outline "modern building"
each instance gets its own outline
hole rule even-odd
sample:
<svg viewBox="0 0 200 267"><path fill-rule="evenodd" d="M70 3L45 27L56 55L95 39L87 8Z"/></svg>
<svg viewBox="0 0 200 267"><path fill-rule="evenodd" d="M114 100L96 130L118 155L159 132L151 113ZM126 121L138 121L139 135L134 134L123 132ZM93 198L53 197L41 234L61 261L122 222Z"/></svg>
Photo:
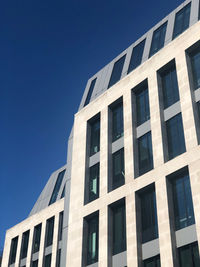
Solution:
<svg viewBox="0 0 200 267"><path fill-rule="evenodd" d="M199 267L200 221L200 53L200 41L199 0L187 0L101 70L89 79L78 110L68 144L68 159L65 166L53 173L27 219L7 231L3 256L2 267L126 267Z"/></svg>

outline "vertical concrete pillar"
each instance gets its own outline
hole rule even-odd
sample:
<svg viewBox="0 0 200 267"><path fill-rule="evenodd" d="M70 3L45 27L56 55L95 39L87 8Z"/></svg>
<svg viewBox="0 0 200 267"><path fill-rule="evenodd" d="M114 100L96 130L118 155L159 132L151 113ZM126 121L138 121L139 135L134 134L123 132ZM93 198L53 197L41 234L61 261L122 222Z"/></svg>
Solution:
<svg viewBox="0 0 200 267"><path fill-rule="evenodd" d="M107 267L108 265L108 216L107 207L106 205L102 207L99 212L99 257L98 266L101 267Z"/></svg>
<svg viewBox="0 0 200 267"><path fill-rule="evenodd" d="M34 232L34 228L33 226L30 230L29 237L28 247L27 256L26 263L26 267L30 267L31 265L31 258L32 254L31 256L32 251L33 237Z"/></svg>
<svg viewBox="0 0 200 267"><path fill-rule="evenodd" d="M56 266L56 258L57 254L58 240L58 235L59 219L59 214L58 212L55 216L54 223L54 231L53 238L52 253L51 265L52 267Z"/></svg>

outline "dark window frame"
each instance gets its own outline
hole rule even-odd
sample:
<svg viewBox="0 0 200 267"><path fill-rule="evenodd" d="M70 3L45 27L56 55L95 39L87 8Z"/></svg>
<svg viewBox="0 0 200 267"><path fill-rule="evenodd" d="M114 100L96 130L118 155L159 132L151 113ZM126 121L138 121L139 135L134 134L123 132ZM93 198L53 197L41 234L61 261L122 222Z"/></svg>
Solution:
<svg viewBox="0 0 200 267"><path fill-rule="evenodd" d="M37 225L34 227L33 243L32 248L33 253L34 253L38 252L40 248L41 232L42 228L42 224L41 223Z"/></svg>
<svg viewBox="0 0 200 267"><path fill-rule="evenodd" d="M173 33L173 38L171 39L174 39L180 35L182 33L189 27L191 11L191 2L189 3L176 13L175 18ZM182 15L183 19L180 19ZM189 15L187 13L188 11ZM177 23L181 22L180 23L180 24ZM179 22L177 21L180 20ZM177 28L179 27L180 29Z"/></svg>
<svg viewBox="0 0 200 267"><path fill-rule="evenodd" d="M54 216L50 218L46 221L46 226L45 241L45 247L48 247L52 245L53 244L53 240L54 230L55 217Z"/></svg>
<svg viewBox="0 0 200 267"><path fill-rule="evenodd" d="M15 263L16 259L17 250L18 244L18 240L19 236L15 236L17 237L12 238L10 248L9 263L10 264L11 264Z"/></svg>
<svg viewBox="0 0 200 267"><path fill-rule="evenodd" d="M108 89L120 80L121 78L122 73L126 57L126 53L125 55L121 56L114 64L110 78L108 86Z"/></svg>
<svg viewBox="0 0 200 267"><path fill-rule="evenodd" d="M112 177L111 190L113 190L125 184L125 167L124 152L124 148L119 149L119 150L112 154ZM118 164L117 163L117 157L119 157L120 165ZM118 173L114 172L118 169L119 167L119 169Z"/></svg>
<svg viewBox="0 0 200 267"><path fill-rule="evenodd" d="M64 170L63 170L60 172L59 173L56 180L52 194L50 199L49 204L50 205L56 202L60 189L62 183L66 170L65 168Z"/></svg>
<svg viewBox="0 0 200 267"><path fill-rule="evenodd" d="M20 255L20 259L23 259L27 257L27 256L29 241L30 230L27 230L27 231L23 233L22 238L21 248Z"/></svg>
<svg viewBox="0 0 200 267"><path fill-rule="evenodd" d="M91 99L92 94L96 83L97 78L95 78L91 81L90 85L87 95L84 105L84 107L89 104L89 103Z"/></svg>
<svg viewBox="0 0 200 267"><path fill-rule="evenodd" d="M120 98L111 105L110 106L109 108L111 112L111 116L112 132L112 142L114 142L120 138L124 136L124 118L123 113L124 115L123 106L123 98Z"/></svg>
<svg viewBox="0 0 200 267"><path fill-rule="evenodd" d="M135 69L141 64L144 51L145 43L146 43L146 39L145 39L142 41L134 47L133 47L130 61L128 70L128 74Z"/></svg>
<svg viewBox="0 0 200 267"><path fill-rule="evenodd" d="M159 51L160 49L164 47L166 33L168 21L167 21L164 23L158 28L153 32L153 38L152 36L151 46L149 54L149 58Z"/></svg>

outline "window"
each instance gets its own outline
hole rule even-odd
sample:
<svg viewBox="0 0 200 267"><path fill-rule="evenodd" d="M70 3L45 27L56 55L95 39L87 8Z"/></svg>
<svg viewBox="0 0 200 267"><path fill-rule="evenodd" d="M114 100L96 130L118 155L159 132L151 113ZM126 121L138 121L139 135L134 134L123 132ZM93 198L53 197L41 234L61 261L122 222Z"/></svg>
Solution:
<svg viewBox="0 0 200 267"><path fill-rule="evenodd" d="M31 267L38 267L38 260L34 260L36 261L32 261Z"/></svg>
<svg viewBox="0 0 200 267"><path fill-rule="evenodd" d="M174 211L175 229L178 230L191 225L195 223L194 215L192 198L188 171L189 170L185 169L181 171L179 172L181 173L176 173L170 176L171 184L172 182L173 203L174 207Z"/></svg>
<svg viewBox="0 0 200 267"><path fill-rule="evenodd" d="M89 90L85 101L84 106L88 105L90 101L93 91L93 89L94 89L97 78L93 79L95 80L91 80L93 81L91 82Z"/></svg>
<svg viewBox="0 0 200 267"><path fill-rule="evenodd" d="M115 62L112 72L108 87L109 88L114 85L114 84L120 80L122 72L125 59L126 55L125 55L123 56L119 59L119 60Z"/></svg>
<svg viewBox="0 0 200 267"><path fill-rule="evenodd" d="M143 41L133 48L133 49L130 62L128 72L129 73L133 70L138 66L141 64L143 52L144 50L145 40L143 40Z"/></svg>
<svg viewBox="0 0 200 267"><path fill-rule="evenodd" d="M112 245L112 255L115 255L122 252L126 250L126 218L125 205L125 201L124 199L119 202L118 202L111 206L111 216L112 218L110 222L108 223L111 223L111 227Z"/></svg>
<svg viewBox="0 0 200 267"><path fill-rule="evenodd" d="M154 187L146 191L140 196L141 206L141 214L142 234L142 243L145 243L154 239L158 238L158 229L157 218L156 199Z"/></svg>
<svg viewBox="0 0 200 267"><path fill-rule="evenodd" d="M124 150L123 148L119 150L112 155L112 189L113 190L117 188L125 183L125 179L124 162Z"/></svg>
<svg viewBox="0 0 200 267"><path fill-rule="evenodd" d="M98 248L99 230L99 217L98 213L95 213L84 219L84 241L85 247L83 245L83 251L86 247L84 258L85 263L84 266L92 264L98 261Z"/></svg>
<svg viewBox="0 0 200 267"><path fill-rule="evenodd" d="M28 245L29 239L29 235L30 231L25 231L27 232L23 233L22 240L21 255L21 259L25 258L27 257Z"/></svg>
<svg viewBox="0 0 200 267"><path fill-rule="evenodd" d="M183 8L176 14L174 27L173 34L173 39L175 38L187 29L189 26L190 13L191 3L188 4L188 5Z"/></svg>
<svg viewBox="0 0 200 267"><path fill-rule="evenodd" d="M90 167L89 172L89 202L90 202L98 198L99 196L99 163L95 164L94 166Z"/></svg>
<svg viewBox="0 0 200 267"><path fill-rule="evenodd" d="M62 170L64 171L61 171L58 175L56 183L54 187L52 195L50 200L49 205L53 204L56 200L60 189L61 184L63 180L64 175L66 170Z"/></svg>
<svg viewBox="0 0 200 267"><path fill-rule="evenodd" d="M60 267L61 253L61 249L58 249L57 252L56 265L56 267Z"/></svg>
<svg viewBox="0 0 200 267"><path fill-rule="evenodd" d="M200 49L199 47L193 51L190 55L191 63L192 72L193 82L193 89L195 90L199 88L200 88Z"/></svg>
<svg viewBox="0 0 200 267"><path fill-rule="evenodd" d="M160 267L161 266L160 263L160 255L158 255L153 257L152 257L146 260L144 260L144 267Z"/></svg>
<svg viewBox="0 0 200 267"><path fill-rule="evenodd" d="M38 252L40 247L41 230L42 225L43 224L38 224L40 225L35 226L34 230L33 249L33 253Z"/></svg>
<svg viewBox="0 0 200 267"><path fill-rule="evenodd" d="M45 246L47 247L51 245L52 245L53 241L54 224L54 217L51 217L51 218L47 220L46 227L46 233Z"/></svg>
<svg viewBox="0 0 200 267"><path fill-rule="evenodd" d="M170 106L178 101L179 101L179 92L177 79L175 63L174 61L171 66L171 63L169 67L167 67L163 72L162 70L160 74L162 85L162 93L163 97L164 109L168 108Z"/></svg>
<svg viewBox="0 0 200 267"><path fill-rule="evenodd" d="M10 253L9 260L9 264L11 264L15 263L17 250L18 242L18 236L14 238L11 240L11 243Z"/></svg>
<svg viewBox="0 0 200 267"><path fill-rule="evenodd" d="M181 247L178 249L179 253L180 263L180 267L199 267L200 265L199 253L198 248L198 243L196 242L182 247Z"/></svg>
<svg viewBox="0 0 200 267"><path fill-rule="evenodd" d="M136 95L136 110L137 122L137 126L141 125L141 124L150 119L149 103L148 90L147 84L145 81L145 84L140 87L137 91L135 97Z"/></svg>
<svg viewBox="0 0 200 267"><path fill-rule="evenodd" d="M167 26L167 22L165 23L158 28L158 29L154 31L152 40L150 52L149 57L150 57L160 50L164 45L166 30Z"/></svg>
<svg viewBox="0 0 200 267"><path fill-rule="evenodd" d="M63 212L60 212L59 217L59 222L58 235L58 239L59 241L62 240L62 236L63 226Z"/></svg>
<svg viewBox="0 0 200 267"><path fill-rule="evenodd" d="M123 121L123 103L121 102L116 105L117 106L112 107L112 142L116 141L118 139L123 136L124 132Z"/></svg>
<svg viewBox="0 0 200 267"><path fill-rule="evenodd" d="M95 120L90 123L90 156L94 155L96 153L100 150L100 120L99 118Z"/></svg>
<svg viewBox="0 0 200 267"><path fill-rule="evenodd" d="M44 267L50 267L51 265L51 254L49 254L45 256L44 259Z"/></svg>
<svg viewBox="0 0 200 267"><path fill-rule="evenodd" d="M138 155L139 163L138 161L139 169L139 175L141 175L149 171L153 168L153 162L152 145L151 136L151 132L149 132L138 138Z"/></svg>
<svg viewBox="0 0 200 267"><path fill-rule="evenodd" d="M63 190L61 195L61 199L65 197L65 189L66 185L64 185Z"/></svg>
<svg viewBox="0 0 200 267"><path fill-rule="evenodd" d="M166 121L166 131L167 135L168 151L168 156L169 160L185 152L186 151L185 144L183 128L182 122L182 118L181 113L177 114L177 115Z"/></svg>

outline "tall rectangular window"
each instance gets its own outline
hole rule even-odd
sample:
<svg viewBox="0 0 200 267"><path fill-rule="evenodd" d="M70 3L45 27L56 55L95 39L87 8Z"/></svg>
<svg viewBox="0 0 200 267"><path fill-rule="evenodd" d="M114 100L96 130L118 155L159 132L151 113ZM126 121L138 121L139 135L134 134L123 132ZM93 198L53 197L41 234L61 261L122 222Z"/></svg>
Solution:
<svg viewBox="0 0 200 267"><path fill-rule="evenodd" d="M54 204L52 203L56 202L57 197L60 189L60 187L62 183L64 175L66 170L62 170L64 171L61 171L58 175L55 186L54 187L52 195L50 200L49 205Z"/></svg>
<svg viewBox="0 0 200 267"><path fill-rule="evenodd" d="M157 29L154 31L152 40L150 52L149 57L150 57L160 50L164 45L166 30L167 26L167 22L166 22Z"/></svg>
<svg viewBox="0 0 200 267"><path fill-rule="evenodd" d="M91 80L93 81L91 82L89 90L85 101L84 106L88 105L89 103L94 89L97 78L93 79L95 80Z"/></svg>
<svg viewBox="0 0 200 267"><path fill-rule="evenodd" d="M160 263L160 255L158 255L153 257L152 257L148 259L144 260L144 267L160 267L161 266Z"/></svg>
<svg viewBox="0 0 200 267"><path fill-rule="evenodd" d="M125 174L124 165L124 150L123 148L112 154L112 188L113 190L117 188L125 183L125 177L124 179Z"/></svg>
<svg viewBox="0 0 200 267"><path fill-rule="evenodd" d="M170 106L178 101L179 101L179 90L178 86L176 70L175 63L174 61L170 66L165 68L165 70L160 72L161 81L162 85L162 93L163 97L164 109L168 108Z"/></svg>
<svg viewBox="0 0 200 267"><path fill-rule="evenodd" d="M31 266L32 267L38 267L38 260L34 260L36 261L32 261Z"/></svg>
<svg viewBox="0 0 200 267"><path fill-rule="evenodd" d="M63 190L61 195L61 199L65 197L65 191L66 185L64 185Z"/></svg>
<svg viewBox="0 0 200 267"><path fill-rule="evenodd" d="M126 250L126 216L125 205L125 201L123 200L118 203L111 206L111 214L112 220L108 223L112 223L111 227L112 245L111 243L112 251L112 255L115 255L122 252Z"/></svg>
<svg viewBox="0 0 200 267"><path fill-rule="evenodd" d="M151 188L143 193L140 197L141 207L141 213L142 239L142 243L145 243L154 239L158 238L158 231L157 216L156 199L155 192L154 188Z"/></svg>
<svg viewBox="0 0 200 267"><path fill-rule="evenodd" d="M121 102L116 105L112 107L111 112L112 110L112 142L116 141L118 139L123 136L124 132L123 119L123 103Z"/></svg>
<svg viewBox="0 0 200 267"><path fill-rule="evenodd" d="M63 225L63 212L60 212L59 216L59 220L58 235L58 240L61 241L62 239Z"/></svg>
<svg viewBox="0 0 200 267"><path fill-rule="evenodd" d="M185 152L186 151L185 144L184 133L183 129L182 118L181 113L177 114L177 115L166 121L166 131L167 135L168 151L168 158L169 160Z"/></svg>
<svg viewBox="0 0 200 267"><path fill-rule="evenodd" d="M175 38L187 29L189 26L190 15L191 3L190 3L183 8L176 14L174 27L173 34L173 39Z"/></svg>
<svg viewBox="0 0 200 267"><path fill-rule="evenodd" d="M192 71L193 85L193 89L196 90L200 88L200 49L199 47L193 51L192 52L190 55L191 65Z"/></svg>
<svg viewBox="0 0 200 267"><path fill-rule="evenodd" d="M153 168L153 158L152 147L151 132L149 132L138 138L137 143L138 141L138 159L139 171L139 175L141 175L149 171Z"/></svg>
<svg viewBox="0 0 200 267"><path fill-rule="evenodd" d="M90 156L94 155L96 153L100 150L100 118L95 119L97 120L92 121L89 123L90 127Z"/></svg>
<svg viewBox="0 0 200 267"><path fill-rule="evenodd" d="M83 253L84 262L84 266L92 264L96 262L98 262L98 257L99 229L99 217L98 213L95 213L84 219L84 234L83 238L84 242L83 248L84 254Z"/></svg>
<svg viewBox="0 0 200 267"><path fill-rule="evenodd" d="M123 56L119 59L119 60L115 62L112 72L109 83L108 88L109 88L119 81L121 78L121 76L123 68L126 55L125 55Z"/></svg>
<svg viewBox="0 0 200 267"><path fill-rule="evenodd" d="M137 126L141 125L141 124L150 119L149 101L148 91L148 87L145 81L145 84L144 84L139 88L135 94L136 102L136 114Z"/></svg>
<svg viewBox="0 0 200 267"><path fill-rule="evenodd" d="M42 224L38 224L40 225L35 226L34 230L33 245L33 253L35 253L39 251L40 245L41 232Z"/></svg>
<svg viewBox="0 0 200 267"><path fill-rule="evenodd" d="M20 258L22 259L27 257L28 245L29 239L29 235L30 231L29 230L25 232L24 231L22 238L22 243L20 256L21 256Z"/></svg>
<svg viewBox="0 0 200 267"><path fill-rule="evenodd" d="M45 247L47 247L51 245L52 245L53 241L54 225L54 217L51 217L51 218L47 220L46 226L46 230L45 243Z"/></svg>
<svg viewBox="0 0 200 267"><path fill-rule="evenodd" d="M90 202L98 198L99 196L99 163L95 164L94 166L90 167L89 174L89 202Z"/></svg>
<svg viewBox="0 0 200 267"><path fill-rule="evenodd" d="M18 242L18 236L14 238L11 240L10 254L9 259L9 264L11 264L15 263L17 250Z"/></svg>
<svg viewBox="0 0 200 267"><path fill-rule="evenodd" d="M174 209L175 230L178 230L186 227L191 225L195 223L194 213L193 208L192 194L191 193L190 183L188 171L186 168L179 173L176 173L169 176L172 186L173 201Z"/></svg>
<svg viewBox="0 0 200 267"><path fill-rule="evenodd" d="M141 41L138 45L134 47L132 53L129 66L128 73L129 73L141 64L143 54L145 43L146 40Z"/></svg>
<svg viewBox="0 0 200 267"><path fill-rule="evenodd" d="M50 254L49 254L45 256L44 259L44 267L50 267L51 265L51 259L52 255Z"/></svg>
<svg viewBox="0 0 200 267"><path fill-rule="evenodd" d="M198 248L198 244L199 243L195 242L194 243L181 247L177 250L179 251L180 267L199 267L200 265L200 261Z"/></svg>
<svg viewBox="0 0 200 267"><path fill-rule="evenodd" d="M56 263L56 267L60 267L61 255L61 249L58 249L57 252Z"/></svg>

